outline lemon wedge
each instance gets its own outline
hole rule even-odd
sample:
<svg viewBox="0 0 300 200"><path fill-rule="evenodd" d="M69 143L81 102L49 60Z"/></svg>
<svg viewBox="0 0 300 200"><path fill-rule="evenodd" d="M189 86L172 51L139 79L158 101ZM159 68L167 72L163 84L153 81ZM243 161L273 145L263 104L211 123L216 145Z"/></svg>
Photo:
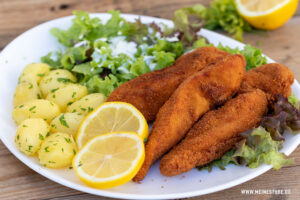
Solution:
<svg viewBox="0 0 300 200"><path fill-rule="evenodd" d="M293 16L297 8L298 0L236 0L237 8L239 12L248 23L257 28L267 30L272 30L278 28L288 21L289 18Z"/></svg>
<svg viewBox="0 0 300 200"><path fill-rule="evenodd" d="M145 156L144 143L142 138L135 133L125 132L119 132L117 133L110 133L97 136L88 142L76 155L73 160L73 167L76 173L81 180L88 185L95 188L101 188L99 189L109 188L123 184L131 180L136 174L144 162Z"/></svg>
<svg viewBox="0 0 300 200"><path fill-rule="evenodd" d="M76 138L77 143L79 148L80 148L88 141L92 138L98 135L106 133L123 131L128 132L133 132L137 133L140 137L144 139L148 137L148 125L143 115L132 105L127 103L121 102L106 102L98 107L84 119L79 128Z"/></svg>

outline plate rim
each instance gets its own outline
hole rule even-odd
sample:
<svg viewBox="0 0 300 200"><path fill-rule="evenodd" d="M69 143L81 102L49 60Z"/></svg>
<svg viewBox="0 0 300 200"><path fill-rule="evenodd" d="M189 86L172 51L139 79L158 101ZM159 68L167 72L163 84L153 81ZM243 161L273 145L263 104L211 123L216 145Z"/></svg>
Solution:
<svg viewBox="0 0 300 200"><path fill-rule="evenodd" d="M251 180L256 177L261 175L271 169L272 167L268 165L263 165L255 169L255 172L249 174L220 185L213 187L205 189L198 190L186 192L167 194L144 195L142 194L129 194L112 191L108 191L104 190L91 188L92 187L78 185L78 184L63 178L56 178L57 175L53 177L47 174L47 170L42 170L41 167L33 165L22 158L20 153L17 149L12 147L1 133L0 138L3 143L10 152L23 163L28 167L45 177L57 183L62 185L82 192L89 193L94 195L114 198L127 199L164 199L185 198L203 195L221 191L235 186ZM35 26L27 30L19 35L7 44L4 48L0 53L0 59L2 59L2 55L20 38L34 29L40 28L48 23L52 23L56 21L65 20L69 18L73 18L75 16L71 15L53 19L42 23ZM172 23L172 21L168 19L154 17L150 16L132 14L124 13L119 14L125 18L142 18L163 21L167 23ZM205 33L210 34L214 34L225 38L228 40L233 40L241 46L245 46L245 44L235 40L229 37L213 31L202 29ZM295 150L300 143L300 139L294 148L289 148L284 152L288 156ZM111 14L105 13L98 12L100 13L88 13L93 17L106 16ZM300 90L300 85L296 79L294 79L294 84L297 89ZM262 54L266 56L269 62L276 62L264 54Z"/></svg>

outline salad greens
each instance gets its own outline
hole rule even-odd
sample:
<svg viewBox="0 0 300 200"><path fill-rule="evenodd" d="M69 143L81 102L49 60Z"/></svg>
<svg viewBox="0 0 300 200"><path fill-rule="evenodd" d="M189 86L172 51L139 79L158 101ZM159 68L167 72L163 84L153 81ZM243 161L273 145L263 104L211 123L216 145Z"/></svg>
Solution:
<svg viewBox="0 0 300 200"><path fill-rule="evenodd" d="M202 27L212 30L221 29L227 32L231 35L237 40L242 41L243 39L243 33L244 31L248 32L252 31L252 27L241 17L236 8L235 1L233 0L213 0L208 8L200 4L196 4L195 6L183 8L180 9L175 12L174 21L181 25L177 27L183 27L184 32L190 32L193 28L197 28ZM193 19L194 23L187 27L187 22L189 18ZM186 34L190 40L194 36L191 34Z"/></svg>
<svg viewBox="0 0 300 200"><path fill-rule="evenodd" d="M120 16L119 11L110 11L111 17L106 23L102 22L99 18L91 18L87 12L79 11L74 12L75 17L73 23L69 29L65 30L54 28L50 31L66 48L63 50L51 52L41 58L42 62L49 64L54 69L66 69L71 71L76 74L80 84L85 85L90 93L95 92L100 92L107 96L116 88L123 83L140 75L151 71L165 68L173 64L175 60L185 52L198 47L212 45L207 43L206 39L196 34L202 26L200 21L188 19L186 12L195 14L202 10L202 6L197 5L192 8L186 8L175 12L174 23L174 28L164 27L153 22L149 25L143 24L140 19L130 23ZM225 47L220 44L218 48L231 53L239 53L245 56L247 63L247 69L251 69L258 66L266 63L266 59L262 54L260 50L252 46L248 45L242 50Z"/></svg>
<svg viewBox="0 0 300 200"><path fill-rule="evenodd" d="M250 133L244 136L248 139L244 139L236 146L238 146L236 151L233 155L233 157L241 158L246 162L247 166L251 168L255 168L259 167L263 163L267 164L272 165L275 170L279 169L283 166L287 164L292 164L293 160L286 158L285 154L279 152L279 148L281 150L283 141L277 141L272 138L270 133L264 129L264 128L260 127L255 129Z"/></svg>
<svg viewBox="0 0 300 200"><path fill-rule="evenodd" d="M241 50L242 49L236 48L232 48L227 46L223 46L220 42L219 44L217 47L217 48L230 53L233 54L239 54L243 55L246 61L246 68L247 72L249 70L265 64L267 63L267 58L264 56L263 55L261 49L254 47L248 44ZM194 43L194 48L206 46L213 46L213 44L208 44L203 37Z"/></svg>
<svg viewBox="0 0 300 200"><path fill-rule="evenodd" d="M199 167L200 170L205 169L211 171L213 166L217 166L221 169L225 169L225 166L229 164L239 164L246 163L249 168L257 168L263 163L272 165L275 170L280 169L282 166L293 163L293 159L288 159L284 154L279 152L285 139L282 135L287 130L294 134L300 130L300 111L291 104L288 99L281 95L277 95L273 108L269 110L269 115L263 117L261 122L260 127L256 128L251 131L241 134L244 138L241 142L237 144L235 148L223 155L223 157L210 163L203 167ZM295 95L291 95L293 102L298 104L299 102Z"/></svg>
<svg viewBox="0 0 300 200"><path fill-rule="evenodd" d="M295 94L293 92L290 97L288 97L289 104L290 102L295 108L299 109L300 108L299 105L299 101Z"/></svg>
<svg viewBox="0 0 300 200"><path fill-rule="evenodd" d="M119 15L119 11L110 11L112 16L106 23L102 23L99 18L90 18L88 13L80 11L74 11L75 18L72 25L68 30L63 30L56 28L52 29L51 33L67 48L63 51L52 52L41 58L42 62L48 63L54 69L66 69L76 73L79 82L87 87L89 92L100 92L107 96L117 87L123 83L145 73L155 70L162 69L173 64L176 58L183 54L184 50L182 43L176 38L162 37L160 33L155 29L143 23L139 20L132 22L127 21Z"/></svg>

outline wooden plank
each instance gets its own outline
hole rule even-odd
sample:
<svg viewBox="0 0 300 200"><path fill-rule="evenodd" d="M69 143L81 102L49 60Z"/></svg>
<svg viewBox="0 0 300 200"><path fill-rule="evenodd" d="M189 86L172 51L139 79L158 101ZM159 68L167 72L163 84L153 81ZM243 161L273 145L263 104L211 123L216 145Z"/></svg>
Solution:
<svg viewBox="0 0 300 200"><path fill-rule="evenodd" d="M197 3L209 4L210 0L188 0L184 1L180 0L163 1L159 0L108 0L104 1L90 0L81 1L75 0L0 0L0 50L14 38L26 30L36 25L58 17L70 15L74 9L85 10L91 12L105 12L111 9L118 9L125 13L130 13L154 16L166 18L172 18L174 10L184 6L188 6ZM0 141L0 199L70 199L74 200L81 199L110 199L87 194L62 186L47 179L31 170L12 155ZM279 199L300 199L300 147L290 156L296 159L293 165L284 167L278 171L272 170L250 181L233 188L200 197L195 197L191 199L206 199L210 200L217 199ZM266 36L254 34L245 34L245 43L249 43L262 49L264 53L279 62L288 66L294 73L296 78L300 81L300 53L299 49L300 43L299 37L300 29L300 8L293 17L286 25L275 31L268 32ZM241 189L291 189L291 195L241 195ZM258 46L258 41L263 43Z"/></svg>

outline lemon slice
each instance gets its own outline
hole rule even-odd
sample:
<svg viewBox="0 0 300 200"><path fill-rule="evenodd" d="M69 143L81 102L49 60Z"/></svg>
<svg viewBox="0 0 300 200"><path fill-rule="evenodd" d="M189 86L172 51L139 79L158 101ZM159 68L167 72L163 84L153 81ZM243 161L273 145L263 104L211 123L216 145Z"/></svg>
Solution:
<svg viewBox="0 0 300 200"><path fill-rule="evenodd" d="M297 8L298 0L236 0L238 12L243 16L245 20L253 26L260 29L271 30L275 29L283 25L295 12Z"/></svg>
<svg viewBox="0 0 300 200"><path fill-rule="evenodd" d="M88 141L92 138L98 135L106 133L123 131L128 132L135 132L144 139L148 137L148 125L143 115L132 105L127 103L121 102L108 102L102 104L84 119L79 128L76 139L79 149Z"/></svg>
<svg viewBox="0 0 300 200"><path fill-rule="evenodd" d="M110 133L97 136L88 142L77 154L73 160L73 168L80 179L89 186L102 189L117 186L125 183L131 180L136 174L144 162L145 156L144 143L141 137L134 133L126 132L120 132L116 133Z"/></svg>

